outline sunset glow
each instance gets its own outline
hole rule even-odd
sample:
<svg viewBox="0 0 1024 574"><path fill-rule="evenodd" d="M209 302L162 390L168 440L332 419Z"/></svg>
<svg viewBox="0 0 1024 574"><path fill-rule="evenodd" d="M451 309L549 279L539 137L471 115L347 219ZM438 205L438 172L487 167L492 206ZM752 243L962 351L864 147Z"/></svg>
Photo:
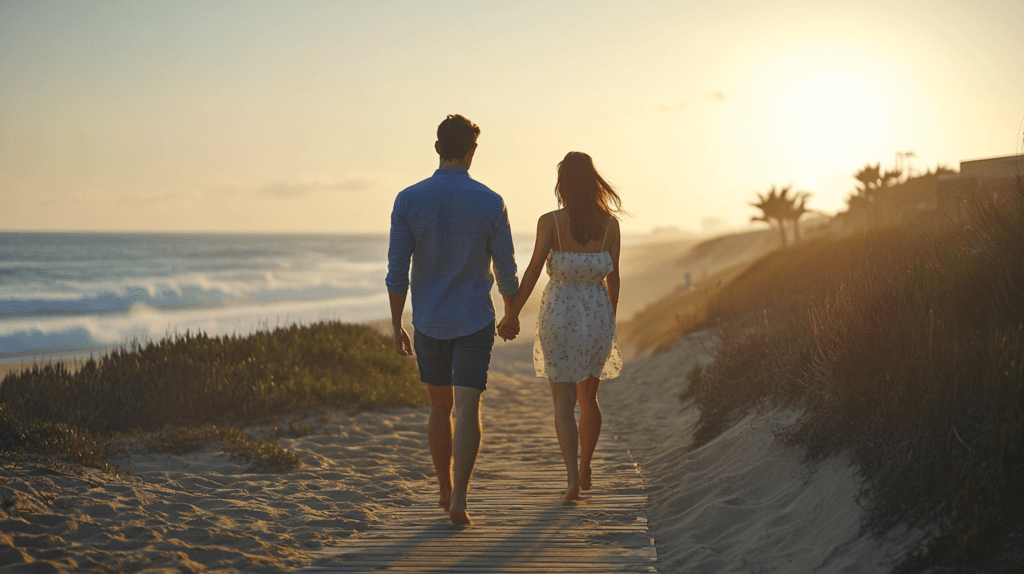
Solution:
<svg viewBox="0 0 1024 574"><path fill-rule="evenodd" d="M472 174L506 197L515 231L530 232L539 214L553 207L554 164L569 150L586 151L623 193L627 234L668 226L697 230L706 217L723 218L734 226L747 225L753 193L793 182L814 194L813 208L833 213L844 208L856 169L871 161L892 167L896 151L914 150L916 167L957 166L960 160L1018 152L1024 78L1018 71L1024 4L1015 0L969 5L950 1L893 3L868 1L832 6L791 0L769 3L650 2L626 7L611 3L544 2L512 9L462 2L438 8L392 3L219 3L203 5L0 2L0 230L385 232L394 194L434 170L433 130L446 113L463 113L484 130Z"/></svg>
<svg viewBox="0 0 1024 574"><path fill-rule="evenodd" d="M817 165L826 164L841 158L855 157L860 150L869 149L874 141L890 136L890 127L894 113L894 97L876 82L857 75L830 72L801 78L786 86L775 108L779 144L795 157Z"/></svg>

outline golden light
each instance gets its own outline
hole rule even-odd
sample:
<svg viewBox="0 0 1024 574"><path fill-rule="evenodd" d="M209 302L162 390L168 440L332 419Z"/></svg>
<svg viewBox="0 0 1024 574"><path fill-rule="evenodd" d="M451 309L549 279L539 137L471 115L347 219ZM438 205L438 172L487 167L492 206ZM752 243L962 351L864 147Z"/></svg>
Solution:
<svg viewBox="0 0 1024 574"><path fill-rule="evenodd" d="M775 104L778 142L788 157L800 156L809 167L838 162L856 162L871 156L870 151L889 139L892 124L893 100L886 88L879 80L848 72L822 72L795 78L781 89Z"/></svg>

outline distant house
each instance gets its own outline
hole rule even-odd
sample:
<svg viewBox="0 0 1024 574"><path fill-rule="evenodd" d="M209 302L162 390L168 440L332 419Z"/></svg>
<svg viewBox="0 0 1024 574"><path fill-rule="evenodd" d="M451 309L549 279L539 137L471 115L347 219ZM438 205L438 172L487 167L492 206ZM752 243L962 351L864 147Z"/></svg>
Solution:
<svg viewBox="0 0 1024 574"><path fill-rule="evenodd" d="M975 160L960 161L960 174L939 176L936 188L937 211L940 216L944 215L955 220L964 215L962 200L972 197L981 198L989 198L998 203L1013 195L1013 181L1018 174L1024 177L1024 156L1015 155Z"/></svg>

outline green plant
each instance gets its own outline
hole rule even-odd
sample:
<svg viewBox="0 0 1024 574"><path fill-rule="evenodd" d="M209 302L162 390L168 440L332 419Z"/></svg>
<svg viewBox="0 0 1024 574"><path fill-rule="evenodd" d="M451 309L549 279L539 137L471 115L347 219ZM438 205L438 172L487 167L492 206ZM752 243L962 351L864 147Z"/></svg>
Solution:
<svg viewBox="0 0 1024 574"><path fill-rule="evenodd" d="M120 434L158 431L166 425L189 428L210 424L230 427L264 421L283 414L315 410L328 406L370 409L403 406L427 405L427 393L417 379L415 363L395 354L389 341L363 326L328 321L306 326L293 326L241 337L217 337L188 333L144 345L135 345L86 362L74 373L61 364L47 364L6 376L0 386L0 457L11 458L33 453L58 456L67 462L108 469L105 462L109 441ZM248 442L237 440L234 447L241 455L274 465L298 462L276 447L276 441ZM197 431L193 433L180 432L159 438L171 452L194 448L210 438ZM293 424L290 433L304 432Z"/></svg>

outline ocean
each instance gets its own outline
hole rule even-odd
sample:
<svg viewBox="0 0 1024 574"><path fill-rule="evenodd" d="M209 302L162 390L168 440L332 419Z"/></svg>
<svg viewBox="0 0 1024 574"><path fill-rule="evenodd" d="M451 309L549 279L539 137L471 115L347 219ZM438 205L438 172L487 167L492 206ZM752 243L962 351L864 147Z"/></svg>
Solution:
<svg viewBox="0 0 1024 574"><path fill-rule="evenodd" d="M209 335L244 335L260 330L326 320L357 322L389 318L390 312L384 280L387 270L388 235L153 234L147 233L40 233L0 232L0 363L79 356L198 330ZM520 274L529 260L533 237L515 238Z"/></svg>

